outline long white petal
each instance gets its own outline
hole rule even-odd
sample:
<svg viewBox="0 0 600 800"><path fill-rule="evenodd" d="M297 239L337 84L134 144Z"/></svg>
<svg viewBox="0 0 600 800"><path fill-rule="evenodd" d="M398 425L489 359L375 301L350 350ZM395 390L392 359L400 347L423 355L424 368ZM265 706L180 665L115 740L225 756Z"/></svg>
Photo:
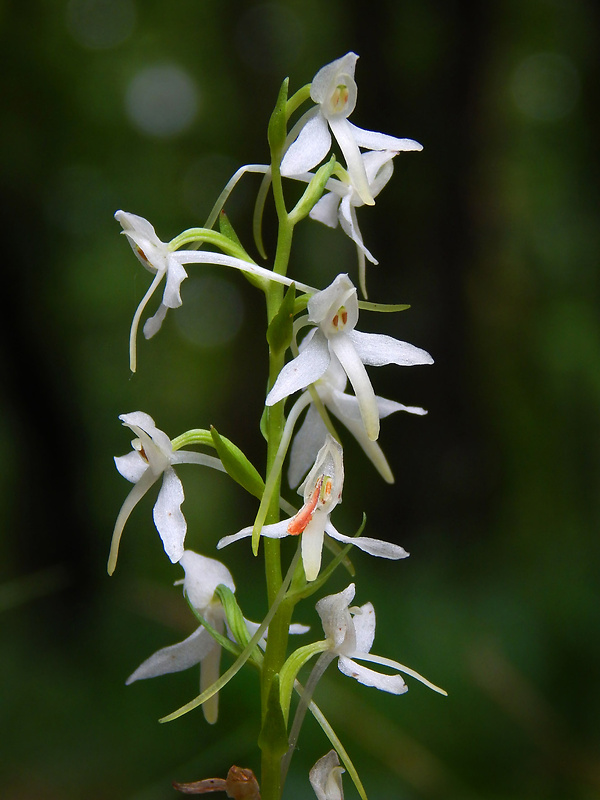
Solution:
<svg viewBox="0 0 600 800"><path fill-rule="evenodd" d="M295 359L284 366L266 399L266 405L271 406L298 390L302 389L319 379L325 373L330 361L330 355L327 340L320 331L316 331L310 342Z"/></svg>
<svg viewBox="0 0 600 800"><path fill-rule="evenodd" d="M326 120L319 112L307 121L301 130L297 138L289 148L285 154L281 164L281 174L288 177L307 172L321 162L327 155L331 147L331 137Z"/></svg>
<svg viewBox="0 0 600 800"><path fill-rule="evenodd" d="M419 673L414 670L391 659L366 653L357 652L353 653L353 658L390 667L390 668L399 670L405 674L418 680L429 688L447 697L447 692L443 689L432 683Z"/></svg>
<svg viewBox="0 0 600 800"><path fill-rule="evenodd" d="M379 416L375 394L362 360L354 345L353 339L349 338L356 332L352 330L349 334L343 333L332 337L329 341L330 347L337 357L345 371L354 389L359 406L361 415L368 438L374 441L379 437Z"/></svg>
<svg viewBox="0 0 600 800"><path fill-rule="evenodd" d="M270 524L263 527L261 531L261 535L271 538L283 538L288 535L287 527L290 521L289 518L276 523ZM253 526L248 526L234 534L221 538L217 544L217 549L221 549L226 546L241 539L250 537L252 536Z"/></svg>
<svg viewBox="0 0 600 800"><path fill-rule="evenodd" d="M326 532L330 537L346 544L350 544L373 556L385 558L391 560L396 560L408 557L409 553L400 546L392 543L381 540L368 537L350 537L340 533L330 522L326 528Z"/></svg>
<svg viewBox="0 0 600 800"><path fill-rule="evenodd" d="M146 320L143 327L144 338L149 339L158 333L161 328L167 313L168 308L162 301L154 315Z"/></svg>
<svg viewBox="0 0 600 800"><path fill-rule="evenodd" d="M178 450L173 453L171 459L171 464L197 464L210 467L219 471L224 472L226 471L222 463L219 458L201 453L184 450Z"/></svg>
<svg viewBox="0 0 600 800"><path fill-rule="evenodd" d="M340 656L338 660L338 667L342 673L354 678L360 683L366 686L374 687L380 690L399 695L404 693L409 689L400 675L385 675L365 667L344 656Z"/></svg>
<svg viewBox="0 0 600 800"><path fill-rule="evenodd" d="M424 365L434 363L431 355L424 350L415 346L386 335L378 334L371 334L352 330L347 335L351 339L362 362L372 366L380 366L393 363L402 366Z"/></svg>
<svg viewBox="0 0 600 800"><path fill-rule="evenodd" d="M347 170L351 179L351 183L365 205L374 205L374 200L367 179L364 165L356 139L353 133L354 126L345 118L331 117L328 122L346 160Z"/></svg>
<svg viewBox="0 0 600 800"><path fill-rule="evenodd" d="M323 511L317 510L303 532L301 544L302 559L306 578L309 582L316 580L318 576L321 564L323 543L325 528L328 521L328 514Z"/></svg>
<svg viewBox="0 0 600 800"><path fill-rule="evenodd" d="M187 276L187 272L177 259L170 255L168 259L168 263L166 283L163 298L163 303L169 308L175 308L181 306L181 299L180 290L181 284Z"/></svg>
<svg viewBox="0 0 600 800"><path fill-rule="evenodd" d="M129 677L126 681L126 686L138 680L146 679L182 671L200 663L214 647L220 648L206 629L201 626L190 636L183 641L174 645L160 649L143 662Z"/></svg>
<svg viewBox="0 0 600 800"><path fill-rule="evenodd" d="M172 563L177 563L184 554L184 543L187 527L186 521L180 507L184 499L184 493L182 484L172 467L164 471L162 485L153 512L154 521L164 546L165 551Z"/></svg>
<svg viewBox="0 0 600 800"><path fill-rule="evenodd" d="M297 290L313 294L317 291L315 288L303 283L288 276L280 275L270 270L257 265L226 254L206 251L180 250L172 254L172 257L182 264L205 263L233 268L261 277L274 282L289 286L293 283Z"/></svg>
<svg viewBox="0 0 600 800"><path fill-rule="evenodd" d="M352 134L358 146L364 148L371 150L412 151L421 151L424 147L414 140L407 138L399 138L378 132L365 130L349 122Z"/></svg>
<svg viewBox="0 0 600 800"><path fill-rule="evenodd" d="M133 509L158 478L149 467L137 483L133 487L127 496L120 510L115 525L111 545L107 567L108 574L112 575L116 566L120 541L124 527Z"/></svg>
<svg viewBox="0 0 600 800"><path fill-rule="evenodd" d="M115 464L118 471L124 478L132 483L137 483L148 468L148 464L136 449L122 456L114 457Z"/></svg>

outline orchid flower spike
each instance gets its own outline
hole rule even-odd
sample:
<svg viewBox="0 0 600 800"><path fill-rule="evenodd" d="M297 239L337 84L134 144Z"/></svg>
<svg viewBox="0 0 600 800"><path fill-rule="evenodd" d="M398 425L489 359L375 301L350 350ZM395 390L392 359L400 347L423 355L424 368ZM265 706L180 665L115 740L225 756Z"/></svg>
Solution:
<svg viewBox="0 0 600 800"><path fill-rule="evenodd" d="M410 344L386 335L369 334L354 330L358 320L358 302L356 289L346 274L340 274L327 289L313 295L308 302L308 320L318 327L307 335L303 351L283 368L266 399L266 405L270 406L323 377L334 356L345 372L354 390L363 425L369 440L374 441L378 438L380 417L377 399L364 365L379 366L392 363L402 366L430 364L434 361L427 352Z"/></svg>
<svg viewBox="0 0 600 800"><path fill-rule="evenodd" d="M336 750L332 750L316 762L310 771L309 778L318 800L344 800L342 781L342 775L345 771L340 765L339 759Z"/></svg>
<svg viewBox="0 0 600 800"><path fill-rule="evenodd" d="M304 114L293 130L299 133L286 152L281 164L281 175L292 177L309 171L323 160L330 150L332 133L337 141L346 161L352 184L365 204L373 206L374 200L359 149L401 151L421 151L423 146L411 139L401 139L381 133L361 129L349 122L348 118L354 109L357 98L357 87L354 78L355 67L358 56L353 51L321 68L313 79L311 87L311 99L318 105Z"/></svg>
<svg viewBox="0 0 600 800"><path fill-rule="evenodd" d="M143 217L120 210L114 214L116 220L120 223L133 251L140 262L154 277L151 285L138 306L133 319L130 334L130 367L132 372L136 372L136 345L137 331L143 311L162 280L166 277L165 287L161 304L155 314L146 321L143 330L146 339L150 338L158 332L169 308L175 308L181 305L180 285L187 276L187 272L167 243L162 242L158 237L153 226Z"/></svg>
<svg viewBox="0 0 600 800"><path fill-rule="evenodd" d="M318 576L321 564L324 533L345 544L349 543L372 555L395 560L409 556L407 552L399 546L379 540L366 537L349 537L337 531L330 521L330 515L341 499L344 476L342 452L341 445L328 434L325 443L318 452L314 465L303 483L297 491L304 496L304 504L297 514L290 518L262 527L261 535L271 538L283 538L290 535L302 534L301 551L305 574L307 581L314 581ZM252 536L253 526L248 526L237 533L223 538L217 544L218 550L238 540Z"/></svg>
<svg viewBox="0 0 600 800"><path fill-rule="evenodd" d="M142 663L126 681L126 686L139 680L182 671L200 664L200 692L202 693L219 679L221 646L203 625L182 642L159 650ZM178 562L184 570L183 591L193 608L220 634L226 633L229 639L236 641L227 624L224 608L215 593L218 586L223 584L234 593L236 588L231 573L222 563L186 549ZM218 691L202 705L204 715L208 723L216 722L218 714ZM243 618L251 638L260 625ZM290 625L290 633L305 633L308 629L305 625ZM257 643L264 648L265 642L264 638Z"/></svg>
<svg viewBox="0 0 600 800"><path fill-rule="evenodd" d="M179 562L183 554L187 524L180 507L184 499L183 487L172 465L185 463L198 464L225 471L218 458L195 452L184 450L173 451L169 437L155 425L154 420L146 413L138 411L122 415L118 418L137 435L132 442L133 451L123 456L115 457L115 464L121 475L134 484L132 489L122 505L115 524L108 563L108 572L112 575L116 565L120 540L125 525L133 509L150 488L162 475L162 484L153 511L153 518L167 554L173 563Z"/></svg>
<svg viewBox="0 0 600 800"><path fill-rule="evenodd" d="M348 182L332 178L326 185L327 192L322 196L309 213L310 218L321 222L331 228L336 228L339 222L343 230L355 244L358 256L359 274L359 284L363 297L367 297L365 269L365 258L374 264L378 264L377 260L365 246L359 227L355 209L364 205L364 201L354 185L348 179ZM364 152L361 156L371 196L375 198L389 181L393 173L392 159L399 153L397 151L383 150Z"/></svg>
<svg viewBox="0 0 600 800"><path fill-rule="evenodd" d="M370 650L374 640L376 621L373 605L369 602L359 608L349 606L355 595L355 585L351 584L340 593L325 597L317 602L316 609L321 619L326 638L330 646L330 650L338 656L338 668L342 673L355 679L361 684L394 694L402 694L409 690L399 672L415 678L433 690L444 695L448 694L411 669L390 659L372 655ZM372 670L356 663L357 660L379 664L396 670L398 674L388 675Z"/></svg>
<svg viewBox="0 0 600 800"><path fill-rule="evenodd" d="M142 663L127 679L126 686L138 680L181 671L200 664L200 691L202 692L214 683L219 677L221 646L205 627L201 626L182 642L159 650ZM179 561L185 572L183 583L183 590L190 603L200 614L218 633L223 634L225 629L225 615L223 606L214 592L221 583L234 592L236 587L230 572L221 562L185 549ZM203 713L208 723L216 722L218 714L218 692L202 705Z"/></svg>
<svg viewBox="0 0 600 800"><path fill-rule="evenodd" d="M367 456L386 482L393 483L394 477L387 460L379 444L368 437L356 397L345 392L347 381L347 375L336 356L332 356L328 369L314 384L316 392L327 410L343 423L356 439ZM313 463L321 443L326 436L327 428L315 404L311 402L302 424L295 434L291 449L288 472L288 480L291 487L298 485ZM417 415L423 415L427 413L423 408L405 405L376 395L378 417L382 419L397 411L402 411ZM300 344L300 353L305 349L305 341Z"/></svg>

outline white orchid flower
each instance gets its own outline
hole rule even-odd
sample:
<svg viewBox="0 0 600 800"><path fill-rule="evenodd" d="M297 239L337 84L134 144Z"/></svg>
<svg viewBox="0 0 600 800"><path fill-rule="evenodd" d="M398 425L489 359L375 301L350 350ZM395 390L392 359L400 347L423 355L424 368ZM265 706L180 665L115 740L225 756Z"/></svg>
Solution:
<svg viewBox="0 0 600 800"><path fill-rule="evenodd" d="M359 283L363 296L367 297L365 270L365 258L375 265L379 263L364 244L358 223L355 209L365 204L353 183L333 178L326 183L326 192L309 212L309 217L335 229L339 223L343 230L356 245L359 269ZM385 151L369 151L361 155L371 195L375 198L389 181L393 173L392 159L398 155L397 151L383 150Z"/></svg>
<svg viewBox="0 0 600 800"><path fill-rule="evenodd" d="M219 677L221 646L204 627L200 626L193 634L180 643L158 650L138 667L126 681L127 685L139 680L182 671L198 664L200 665L200 691L202 692L214 683ZM218 633L223 634L225 630L225 615L222 604L215 595L216 588L221 584L225 585L234 593L236 588L230 572L222 563L189 550L185 550L179 561L185 572L183 583L183 591L188 597L191 604ZM211 724L216 722L218 714L218 692L202 706L205 718Z"/></svg>
<svg viewBox="0 0 600 800"><path fill-rule="evenodd" d="M330 515L336 506L341 502L344 474L341 445L328 434L325 443L318 453L313 467L297 491L304 496L304 504L297 514L290 518L262 527L261 535L271 538L283 538L289 535L302 535L301 550L304 569L307 581L314 581L318 576L321 564L323 543L325 532L332 538L345 544L351 543L360 549L372 555L394 560L407 557L408 553L397 545L367 537L349 537L337 531L330 521ZM253 526L248 526L237 533L223 538L217 544L218 550L238 540L252 536Z"/></svg>
<svg viewBox="0 0 600 800"><path fill-rule="evenodd" d="M203 625L182 642L159 650L142 663L126 681L126 686L140 679L146 679L185 670L200 664L200 693L204 692L219 679L221 646ZM184 570L183 591L190 603L218 634L226 633L231 640L236 641L227 623L223 607L215 592L222 583L234 593L236 589L231 573L222 563L186 549L178 562ZM218 714L218 691L202 705L204 715L208 723L216 722ZM243 618L251 638L260 625ZM290 633L305 633L308 629L305 625L290 625ZM264 649L265 641L264 636L257 644Z"/></svg>
<svg viewBox="0 0 600 800"><path fill-rule="evenodd" d="M342 673L355 679L361 684L394 694L401 694L409 690L399 672L417 679L436 692L446 695L445 691L436 686L415 671L393 660L371 654L370 650L374 640L376 621L373 605L369 602L358 608L349 606L355 595L355 585L351 584L340 593L325 597L317 602L316 609L321 619L326 638L329 643L331 652L338 656L338 668ZM397 674L387 675L360 665L356 661L364 661L379 664L396 670Z"/></svg>
<svg viewBox="0 0 600 800"><path fill-rule="evenodd" d="M313 79L310 94L317 106L302 116L292 131L290 139L297 130L297 136L286 152L281 164L281 175L292 177L309 171L323 160L331 148L331 132L335 137L344 156L352 184L365 204L373 205L374 201L359 148L370 150L409 151L421 151L423 146L411 139L398 138L381 133L362 129L349 122L348 118L354 109L357 98L357 87L353 76L358 56L352 51L341 58L321 68Z"/></svg>
<svg viewBox="0 0 600 800"><path fill-rule="evenodd" d="M119 209L114 215L116 220L120 223L133 251L140 262L154 277L151 285L138 306L133 319L130 336L130 357L132 373L136 371L135 343L140 319L147 304L162 280L166 278L162 301L156 313L145 322L143 331L146 338L150 338L158 332L169 308L177 308L182 304L180 292L181 283L187 276L187 272L167 243L162 242L157 235L153 226L145 218Z"/></svg>
<svg viewBox="0 0 600 800"><path fill-rule="evenodd" d="M153 511L153 518L167 554L173 563L179 562L183 554L187 524L180 507L184 499L183 487L172 465L185 463L198 464L225 471L218 458L187 450L174 451L169 437L155 425L154 420L146 413L139 411L121 415L119 419L137 435L132 442L132 452L114 459L117 468L121 475L135 485L122 505L115 524L108 563L108 573L113 574L116 565L120 540L125 525L133 509L155 482L162 477L162 484Z"/></svg>
<svg viewBox="0 0 600 800"><path fill-rule="evenodd" d="M373 442L378 438L380 414L376 397L364 365L379 366L392 363L402 366L408 366L433 363L431 356L425 351L410 344L385 335L363 333L355 330L358 319L358 302L356 289L346 274L341 274L324 290L313 295L308 302L308 320L318 327L307 336L308 340L301 353L283 368L266 399L266 404L271 406L295 392L319 380L324 375L335 355L345 372L354 390L363 424L368 438Z"/></svg>
<svg viewBox="0 0 600 800"><path fill-rule="evenodd" d="M386 482L393 483L394 478L387 460L379 444L368 437L361 414L357 398L345 392L347 376L337 357L332 356L328 369L314 384L317 393L327 410L343 423L356 439L367 456ZM291 487L296 487L314 462L318 450L327 433L326 425L314 403L311 403L302 424L295 434L291 449L288 472L288 480ZM423 415L427 413L423 408L404 405L395 401L376 396L378 415L382 419L397 411L402 411L417 415ZM301 353L305 347L304 342L300 346Z"/></svg>
<svg viewBox="0 0 600 800"><path fill-rule="evenodd" d="M342 781L341 775L346 771L340 766L339 759L336 750L332 750L316 762L310 771L309 778L311 784L317 796L318 800L344 800Z"/></svg>
<svg viewBox="0 0 600 800"><path fill-rule="evenodd" d="M317 291L312 287L252 263L227 254L209 251L185 250L176 250L175 239L170 243L164 243L158 238L152 225L144 218L134 214L120 210L115 213L115 217L120 223L137 258L154 276L152 283L136 309L130 331L130 370L135 373L137 366L136 341L140 319L149 301L161 282L166 276L166 283L162 301L157 311L144 325L143 331L146 338L151 338L160 330L168 309L180 306L182 302L180 292L181 283L188 276L183 264L203 263L234 268L250 274L289 286L294 283L297 290L310 293Z"/></svg>

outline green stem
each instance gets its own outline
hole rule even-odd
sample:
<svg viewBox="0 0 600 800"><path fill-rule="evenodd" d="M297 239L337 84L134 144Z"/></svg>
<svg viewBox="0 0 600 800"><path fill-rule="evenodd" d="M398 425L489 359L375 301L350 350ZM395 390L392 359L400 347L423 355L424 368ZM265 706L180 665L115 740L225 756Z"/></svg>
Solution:
<svg viewBox="0 0 600 800"><path fill-rule="evenodd" d="M289 630L294 604L283 600L270 624L261 679L261 697L262 719L263 724L273 677L279 673L286 659ZM281 275L286 275L290 256L294 225L289 218L285 203L278 157L274 157L272 167L273 193L279 222L274 272ZM264 800L280 800L282 788L281 781L281 755L266 748L262 750L261 781L261 795ZM267 454L266 475L270 474L276 461L285 426L284 405L282 401L268 409L266 430L267 436ZM281 556L280 540L264 538L264 546L268 604L272 604L282 582ZM280 308L283 297L283 286L271 283L266 293L268 323L272 320ZM284 365L285 353L269 350L269 389L273 386ZM279 501L281 474L276 480L272 496L265 519L266 524L279 521Z"/></svg>

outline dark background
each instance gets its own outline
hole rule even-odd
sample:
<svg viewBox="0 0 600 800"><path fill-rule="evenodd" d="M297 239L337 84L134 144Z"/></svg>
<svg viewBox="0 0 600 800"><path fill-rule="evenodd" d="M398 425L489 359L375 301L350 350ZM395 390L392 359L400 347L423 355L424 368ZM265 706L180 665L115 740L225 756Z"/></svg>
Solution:
<svg viewBox="0 0 600 800"><path fill-rule="evenodd" d="M150 496L135 511L125 533L117 572L109 581L104 569L113 523L128 487L113 467L111 456L127 452L130 438L117 422L119 413L144 409L171 435L214 424L262 464L264 446L257 428L266 376L261 297L236 273L190 266L181 309L171 313L157 338L140 344L137 375L128 372L127 339L132 314L149 281L111 218L118 207L150 218L162 240L203 222L224 183L240 164L267 160L266 124L283 76L299 89L323 65L351 50L358 52L356 125L422 141L425 151L397 157L394 177L372 209L358 209L364 241L381 262L367 271L371 298L413 304L402 316L361 315L361 330L382 330L431 351L437 363L429 368L371 370L377 393L429 409L427 418L396 415L383 423L381 441L398 480L386 487L347 437L345 501L335 520L344 531L354 531L365 509L369 534L402 543L411 559L391 565L358 555L357 603L373 600L379 616L374 651L409 664L449 690L445 700L411 680L409 694L396 698L357 685L330 669L316 695L357 764L371 798L591 799L600 796L599 587L600 365L598 179L599 14L591 2L546 0L435 3L412 0L374 4L313 0L266 3L106 0L1 5L4 63L0 160L3 186L4 300L2 305L0 431L2 534L0 542L0 701L2 798L157 800L175 796L169 782L224 774L232 763L256 768L256 676L242 674L222 693L220 723L209 729L198 711L166 727L155 721L197 694L196 670L124 688L125 677L152 651L185 637L195 627L152 527ZM183 467L189 546L210 555L218 538L251 522L255 504L216 473ZM325 287L342 270L356 276L354 247L343 235L308 221L298 232L290 272L307 282ZM244 611L256 620L264 613L260 567L239 544L226 553ZM309 721L292 768L289 797L309 797L307 770L329 747L319 730ZM258 179L247 177L227 208L252 254L249 220ZM319 635L319 622L309 605L298 614ZM271 211L267 214L267 242L273 243ZM330 590L342 589L347 578L340 573Z"/></svg>

